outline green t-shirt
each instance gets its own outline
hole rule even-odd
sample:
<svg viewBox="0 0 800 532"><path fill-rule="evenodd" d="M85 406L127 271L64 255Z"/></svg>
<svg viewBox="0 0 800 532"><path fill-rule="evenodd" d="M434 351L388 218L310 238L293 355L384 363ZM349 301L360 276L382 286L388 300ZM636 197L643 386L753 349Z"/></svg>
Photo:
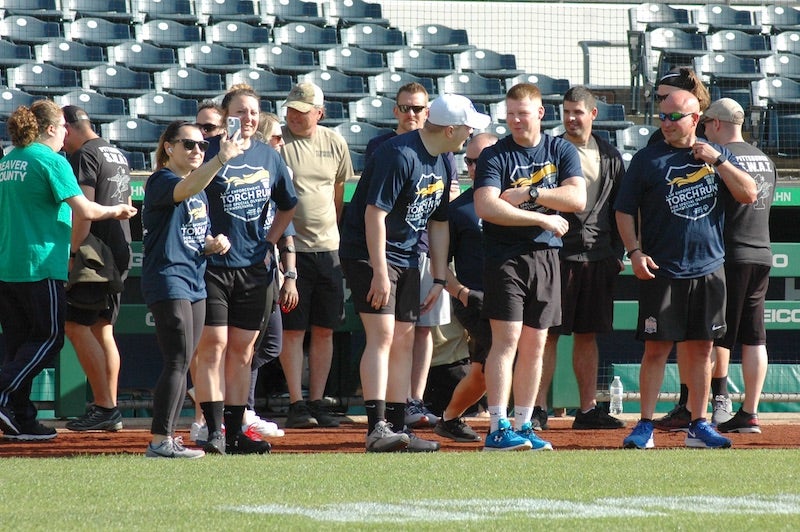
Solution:
<svg viewBox="0 0 800 532"><path fill-rule="evenodd" d="M35 142L24 148L16 148L0 161L0 280L7 282L31 282L46 279L67 280L72 220L72 211L65 199L82 194L71 168L66 159L44 144Z"/></svg>

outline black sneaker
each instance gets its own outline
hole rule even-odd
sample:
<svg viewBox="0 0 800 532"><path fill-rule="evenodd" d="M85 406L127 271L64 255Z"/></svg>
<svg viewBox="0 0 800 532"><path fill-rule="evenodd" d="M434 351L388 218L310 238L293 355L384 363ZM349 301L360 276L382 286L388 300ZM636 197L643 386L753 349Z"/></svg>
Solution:
<svg viewBox="0 0 800 532"><path fill-rule="evenodd" d="M533 410L531 422L534 430L547 430L549 427L547 422L548 420L548 414L546 410L539 406L535 406Z"/></svg>
<svg viewBox="0 0 800 532"><path fill-rule="evenodd" d="M474 431L461 417L446 421L441 417L434 428L434 432L439 435L453 440L457 442L478 442L482 440L481 436Z"/></svg>
<svg viewBox="0 0 800 532"><path fill-rule="evenodd" d="M757 414L749 414L739 409L731 419L718 425L717 430L722 433L761 433Z"/></svg>
<svg viewBox="0 0 800 532"><path fill-rule="evenodd" d="M21 426L19 434L4 433L4 438L8 440L23 441L40 441L51 440L57 436L57 432L55 428L45 426L38 422L35 421L29 425Z"/></svg>
<svg viewBox="0 0 800 532"><path fill-rule="evenodd" d="M417 437L411 429L405 428L402 432L409 437L409 442L407 446L403 451L406 452L437 452L440 448L440 442L432 440L427 440Z"/></svg>
<svg viewBox="0 0 800 532"><path fill-rule="evenodd" d="M611 429L624 428L626 422L611 416L598 406L596 406L587 413L583 413L580 409L576 412L573 424L571 429L580 430Z"/></svg>
<svg viewBox="0 0 800 532"><path fill-rule="evenodd" d="M226 445L225 436L222 431L214 431L202 447L206 454L211 454L226 455Z"/></svg>
<svg viewBox="0 0 800 532"><path fill-rule="evenodd" d="M235 436L234 442L226 446L226 452L229 454L263 454L270 453L271 449L271 445L266 441L256 441L249 438L244 433L240 433Z"/></svg>
<svg viewBox="0 0 800 532"><path fill-rule="evenodd" d="M675 432L681 431L688 432L691 421L691 414L684 405L679 404L664 416L653 421L654 428L664 431Z"/></svg>
<svg viewBox="0 0 800 532"><path fill-rule="evenodd" d="M118 408L115 407L110 410L101 409L95 405L91 405L83 416L69 421L65 425L66 428L73 431L85 431L100 430L114 432L121 430L123 428L122 415Z"/></svg>
<svg viewBox="0 0 800 532"><path fill-rule="evenodd" d="M308 409L313 417L317 422L318 426L324 428L339 427L340 423L336 416L332 415L327 405L324 400L317 400L308 402Z"/></svg>
<svg viewBox="0 0 800 532"><path fill-rule="evenodd" d="M317 420L312 414L308 406L304 401L300 400L290 405L285 426L287 428L314 428L320 425Z"/></svg>
<svg viewBox="0 0 800 532"><path fill-rule="evenodd" d="M0 428L6 437L13 435L17 435L21 433L20 427L12 410L5 406L0 406Z"/></svg>

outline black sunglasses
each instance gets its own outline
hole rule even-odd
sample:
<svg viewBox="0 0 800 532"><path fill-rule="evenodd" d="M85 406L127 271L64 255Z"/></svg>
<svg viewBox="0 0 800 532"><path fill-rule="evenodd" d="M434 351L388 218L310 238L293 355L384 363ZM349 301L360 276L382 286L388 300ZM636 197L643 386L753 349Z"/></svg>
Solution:
<svg viewBox="0 0 800 532"><path fill-rule="evenodd" d="M411 110L413 110L414 114L419 114L424 111L427 107L423 105L397 105L398 110L402 113L407 113Z"/></svg>
<svg viewBox="0 0 800 532"><path fill-rule="evenodd" d="M470 158L465 156L464 159L465 163L467 166L476 165L477 163L477 159L475 158Z"/></svg>
<svg viewBox="0 0 800 532"><path fill-rule="evenodd" d="M205 152L209 146L209 142L205 140L198 141L191 139L177 139L172 143L176 143L180 142L187 151L191 151L197 146L201 152Z"/></svg>
<svg viewBox="0 0 800 532"><path fill-rule="evenodd" d="M690 116L695 113L684 113L675 112L671 113L659 113L658 116L661 121L667 121L676 122L688 116Z"/></svg>
<svg viewBox="0 0 800 532"><path fill-rule="evenodd" d="M197 123L196 126L200 128L202 130L207 133L209 133L214 130L217 129L221 128L221 126L217 124L209 123Z"/></svg>

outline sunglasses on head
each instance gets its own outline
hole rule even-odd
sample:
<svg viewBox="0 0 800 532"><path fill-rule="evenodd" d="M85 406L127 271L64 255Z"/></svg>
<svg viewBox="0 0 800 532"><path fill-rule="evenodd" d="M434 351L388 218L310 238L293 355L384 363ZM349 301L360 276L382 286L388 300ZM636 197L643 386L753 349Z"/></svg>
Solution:
<svg viewBox="0 0 800 532"><path fill-rule="evenodd" d="M209 123L198 123L195 125L205 132L208 133L216 129L219 129L221 126L217 124Z"/></svg>
<svg viewBox="0 0 800 532"><path fill-rule="evenodd" d="M172 143L176 143L180 142L187 151L191 151L197 146L201 152L205 152L209 146L209 142L205 140L198 141L191 139L177 139Z"/></svg>
<svg viewBox="0 0 800 532"><path fill-rule="evenodd" d="M659 113L658 116L661 121L667 121L676 122L688 116L690 116L695 113L684 113L675 112L671 113Z"/></svg>
<svg viewBox="0 0 800 532"><path fill-rule="evenodd" d="M411 109L415 114L419 114L424 111L427 107L423 105L397 105L398 109L401 113L408 113Z"/></svg>
<svg viewBox="0 0 800 532"><path fill-rule="evenodd" d="M467 166L476 165L477 163L477 158L473 158L467 157L465 155L464 159L465 163Z"/></svg>

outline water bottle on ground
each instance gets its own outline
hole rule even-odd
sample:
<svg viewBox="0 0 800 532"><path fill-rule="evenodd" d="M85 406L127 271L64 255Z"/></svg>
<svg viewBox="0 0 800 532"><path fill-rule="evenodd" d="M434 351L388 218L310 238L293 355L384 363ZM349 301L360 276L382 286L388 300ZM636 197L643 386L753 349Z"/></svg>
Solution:
<svg viewBox="0 0 800 532"><path fill-rule="evenodd" d="M613 380L609 387L610 399L610 407L609 411L611 415L620 415L623 411L623 386L619 376L614 376Z"/></svg>

